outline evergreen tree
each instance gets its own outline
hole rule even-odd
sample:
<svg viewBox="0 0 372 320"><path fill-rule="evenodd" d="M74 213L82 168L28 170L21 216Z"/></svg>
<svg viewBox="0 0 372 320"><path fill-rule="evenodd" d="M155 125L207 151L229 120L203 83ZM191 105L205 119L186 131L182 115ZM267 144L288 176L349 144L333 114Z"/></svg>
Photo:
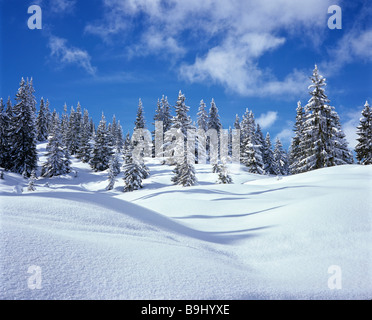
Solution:
<svg viewBox="0 0 372 320"><path fill-rule="evenodd" d="M112 157L110 161L110 167L114 175L116 176L120 174L120 165L119 156L120 152L117 148L115 151L115 152Z"/></svg>
<svg viewBox="0 0 372 320"><path fill-rule="evenodd" d="M211 105L211 109L210 107L208 119L207 126L208 129L214 129L219 133L222 128L219 115L217 106L216 105L213 98L212 97Z"/></svg>
<svg viewBox="0 0 372 320"><path fill-rule="evenodd" d="M269 133L266 134L264 149L263 153L264 173L270 175L275 175L276 173L276 167L274 161L274 153L272 149L272 147L271 138Z"/></svg>
<svg viewBox="0 0 372 320"><path fill-rule="evenodd" d="M264 174L264 165L262 157L262 146L258 140L257 142L256 131L256 126L254 116L252 112L247 109L243 117L241 124L241 135L242 139L241 146L241 160L244 165L248 168L248 172L258 174Z"/></svg>
<svg viewBox="0 0 372 320"><path fill-rule="evenodd" d="M176 167L173 171L174 175L171 179L172 182L176 185L180 185L184 187L192 186L196 184L197 180L194 166L187 161L187 156L185 153L184 159L182 163L177 163Z"/></svg>
<svg viewBox="0 0 372 320"><path fill-rule="evenodd" d="M49 136L49 127L53 120L52 115L52 113L50 111L50 104L48 98L45 103L45 115L47 122L47 126L48 134ZM66 108L66 113L67 111L67 106Z"/></svg>
<svg viewBox="0 0 372 320"><path fill-rule="evenodd" d="M333 110L331 114L332 118L333 125L332 134L333 132L334 155L334 159L335 165L352 164L354 161L353 156L348 146L348 142L347 142L345 133L343 132L338 114Z"/></svg>
<svg viewBox="0 0 372 320"><path fill-rule="evenodd" d="M36 115L37 110L36 109L36 100L34 95L35 91L33 85L33 80L31 77L30 82L28 78L27 79L26 88L27 98L26 98L33 114Z"/></svg>
<svg viewBox="0 0 372 320"><path fill-rule="evenodd" d="M114 163L112 162L110 162L108 174L108 181L109 183L107 187L106 188L108 191L113 189L116 181L116 176L115 172Z"/></svg>
<svg viewBox="0 0 372 320"><path fill-rule="evenodd" d="M186 114L189 112L189 108L185 103L186 98L185 97L180 90L179 93L175 108L176 115L173 117L172 122L172 128L176 129L180 129L184 136L185 138L187 135L187 130L189 129L193 129L191 118Z"/></svg>
<svg viewBox="0 0 372 320"><path fill-rule="evenodd" d="M64 146L62 137L61 126L58 115L56 114L53 121L52 130L49 135L47 147L46 146L47 154L46 153L47 159L43 166L41 175L44 177L50 177L62 175L66 174L70 172L70 163L69 154L67 148Z"/></svg>
<svg viewBox="0 0 372 320"><path fill-rule="evenodd" d="M89 114L87 110L85 108L83 118L81 124L79 148L77 155L78 158L84 163L89 163L91 156L92 149L91 142L91 134L90 125Z"/></svg>
<svg viewBox="0 0 372 320"><path fill-rule="evenodd" d="M8 133L9 123L10 120L5 109L5 106L3 102L3 99L1 97L0 102L0 167L5 168L7 167L7 163L9 155L9 137Z"/></svg>
<svg viewBox="0 0 372 320"><path fill-rule="evenodd" d="M135 124L135 129L145 129L146 127L146 121L145 121L143 105L141 99L139 99L139 104L138 106L136 119Z"/></svg>
<svg viewBox="0 0 372 320"><path fill-rule="evenodd" d="M357 139L358 143L355 148L356 158L359 164L366 165L372 164L372 110L370 106L367 100L361 113L362 117L360 118L360 122L357 128L357 133L358 137Z"/></svg>
<svg viewBox="0 0 372 320"><path fill-rule="evenodd" d="M94 145L92 153L92 157L90 163L93 170L98 171L103 171L108 169L110 160L112 155L112 150L110 146L109 136L105 118L102 112L102 117L98 127L97 126L97 131L94 140Z"/></svg>
<svg viewBox="0 0 372 320"><path fill-rule="evenodd" d="M333 107L329 105L329 101L325 93L324 87L326 86L325 78L319 74L317 66L316 65L311 78L312 83L309 87L311 97L305 109L305 114L303 139L300 143L300 148L304 151L304 156L299 163L298 168L299 172L302 172L350 162L350 154L348 154L346 141L340 125L338 116Z"/></svg>
<svg viewBox="0 0 372 320"><path fill-rule="evenodd" d="M68 130L69 118L67 112L67 105L65 102L64 107L64 111L62 115L61 126L61 131L63 139L63 144L67 146L67 141ZM51 125L52 120L50 120L49 122ZM49 133L51 130L52 129L49 129Z"/></svg>
<svg viewBox="0 0 372 320"><path fill-rule="evenodd" d="M172 126L172 118L173 118L171 114L171 107L166 96L165 98L163 94L161 101L162 115L163 127L163 131L164 133L168 131L169 131Z"/></svg>
<svg viewBox="0 0 372 320"><path fill-rule="evenodd" d="M13 115L13 107L10 98L9 96L6 105L6 109L4 109L3 101L2 104L0 116L1 117L0 132L0 166L7 170L11 169L12 165L11 159L12 153L12 147L11 143L12 139L11 134L11 122Z"/></svg>
<svg viewBox="0 0 372 320"><path fill-rule="evenodd" d="M25 177L30 177L32 170L36 169L37 165L36 135L35 116L34 110L35 106L32 86L26 83L22 77L22 79L16 97L17 102L13 109L13 115L11 119L9 137L10 135L10 143L11 147L10 158L11 170L16 173L20 173Z"/></svg>
<svg viewBox="0 0 372 320"><path fill-rule="evenodd" d="M125 152L124 157L125 159L124 164L122 169L123 173L124 187L123 191L126 192L130 192L142 188L142 182L143 176L141 165L134 161L132 153L133 151L133 145L129 144Z"/></svg>
<svg viewBox="0 0 372 320"><path fill-rule="evenodd" d="M124 163L128 163L126 161L128 160L129 162L130 158L126 158L126 154L127 156L130 149L131 150L133 147L131 140L131 137L129 132L128 132L124 141L123 150L123 155ZM131 152L130 155L132 156Z"/></svg>
<svg viewBox="0 0 372 320"><path fill-rule="evenodd" d="M228 170L226 164L222 163L217 165L216 171L218 174L218 178L217 183L222 184L231 184L234 182L228 173Z"/></svg>
<svg viewBox="0 0 372 320"><path fill-rule="evenodd" d="M305 156L304 152L301 147L301 142L305 139L304 132L305 111L299 100L297 104L296 115L296 120L294 130L295 135L292 140L290 148L290 170L293 175L300 172L299 164L300 164L302 160Z"/></svg>
<svg viewBox="0 0 372 320"><path fill-rule="evenodd" d="M48 115L47 115L44 103L44 99L42 98L41 97L39 113L36 120L37 140L41 142L47 140L48 136Z"/></svg>
<svg viewBox="0 0 372 320"><path fill-rule="evenodd" d="M277 138L276 141L274 151L274 160L275 174L279 176L286 175L288 175L288 166L287 155L283 148L283 146L279 138Z"/></svg>
<svg viewBox="0 0 372 320"><path fill-rule="evenodd" d="M199 109L197 115L197 122L198 128L203 130L206 132L208 129L208 114L206 110L206 106L203 100L201 100L200 103Z"/></svg>
<svg viewBox="0 0 372 320"><path fill-rule="evenodd" d="M174 157L177 153L175 148L179 148L181 151L181 163L183 158L182 149L185 155L187 151L191 152L195 152L195 150L187 150L186 147L187 135L187 131L195 129L192 123L190 116L188 116L189 107L185 103L186 98L180 90L179 93L175 108L175 115L172 120L172 125L171 129L173 129L179 133L179 135L184 137L183 145L179 145L175 146L174 150L167 149L172 155L169 160L169 164L173 164L178 161ZM170 141L165 141L165 147L169 142Z"/></svg>
<svg viewBox="0 0 372 320"><path fill-rule="evenodd" d="M236 116L234 124L234 129L239 130L241 129L240 124L240 120L238 114L236 114Z"/></svg>
<svg viewBox="0 0 372 320"><path fill-rule="evenodd" d="M29 179L28 188L27 190L32 192L35 191L36 191L35 185L36 175L35 170L32 170L31 174Z"/></svg>

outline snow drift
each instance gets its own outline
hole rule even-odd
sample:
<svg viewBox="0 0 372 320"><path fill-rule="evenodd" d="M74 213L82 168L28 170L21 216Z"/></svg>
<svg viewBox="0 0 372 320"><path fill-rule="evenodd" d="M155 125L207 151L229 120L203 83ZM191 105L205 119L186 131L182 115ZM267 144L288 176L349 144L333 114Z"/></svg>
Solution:
<svg viewBox="0 0 372 320"><path fill-rule="evenodd" d="M372 167L353 165L339 166L281 178L259 176L230 168L234 185L218 185L209 165L195 165L199 185L185 188L171 185L172 168L153 159L146 162L152 174L145 182L141 191L122 193L123 182L119 175L113 191L106 191L107 172L92 173L88 166L74 160L72 166L79 174L36 180L36 192L27 192L27 181L15 174L5 173L5 180L1 180L0 299L372 299L371 275L372 257L371 253L372 189L371 185ZM31 289L28 284L32 274L27 272L30 266L40 266L41 289ZM333 275L331 266L339 266L341 289L331 289L329 285Z"/></svg>

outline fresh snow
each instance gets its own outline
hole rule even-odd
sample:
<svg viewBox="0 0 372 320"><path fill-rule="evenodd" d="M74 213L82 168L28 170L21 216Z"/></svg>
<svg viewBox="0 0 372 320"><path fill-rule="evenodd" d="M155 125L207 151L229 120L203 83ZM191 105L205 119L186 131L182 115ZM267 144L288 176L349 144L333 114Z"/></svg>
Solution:
<svg viewBox="0 0 372 320"><path fill-rule="evenodd" d="M122 173L117 176L114 189L107 192L108 172L93 172L88 164L84 164L72 157L72 173L62 176L35 180L35 192L27 191L28 181L17 174L5 172L4 180L0 180L0 272L0 299L372 299L372 246L371 232L372 210L372 166L347 165L316 170L311 172L279 178L250 174L243 168L228 165L233 184L216 184L218 177L210 165L195 165L198 184L191 187L174 186L171 182L173 166L161 165L157 159L147 159L146 164L152 173L148 179L143 180L143 190L123 193ZM34 275L26 272L31 265L41 267L41 289L30 289L27 282ZM334 273L328 273L330 266L340 266L342 289L330 289L327 284ZM45 160L45 143L38 146L40 166Z"/></svg>

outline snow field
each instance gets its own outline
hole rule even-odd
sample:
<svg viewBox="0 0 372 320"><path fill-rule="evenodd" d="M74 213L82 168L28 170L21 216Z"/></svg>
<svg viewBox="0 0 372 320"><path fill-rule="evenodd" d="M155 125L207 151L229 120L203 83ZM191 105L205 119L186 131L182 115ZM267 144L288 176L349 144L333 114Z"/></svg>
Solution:
<svg viewBox="0 0 372 320"><path fill-rule="evenodd" d="M372 257L371 252L372 190L371 186L372 166L349 165L318 170L281 179L250 174L236 168L230 168L233 185L215 185L217 175L212 173L210 165L195 165L199 185L185 188L171 185L172 167L162 165L155 159L148 159L146 163L152 175L144 181L144 190L122 193L123 184L119 175L113 191L104 191L107 184L107 172L93 173L88 166L73 159L72 167L79 173L48 179L37 179L35 192L26 192L27 181L15 174L6 173L0 185L1 227L1 282L0 298L5 299L370 299L372 295L371 275ZM28 266L41 266L42 288L33 290L28 288ZM328 286L330 275L328 267L338 265L342 271L342 289L332 291ZM13 188L18 185L24 193L17 193Z"/></svg>

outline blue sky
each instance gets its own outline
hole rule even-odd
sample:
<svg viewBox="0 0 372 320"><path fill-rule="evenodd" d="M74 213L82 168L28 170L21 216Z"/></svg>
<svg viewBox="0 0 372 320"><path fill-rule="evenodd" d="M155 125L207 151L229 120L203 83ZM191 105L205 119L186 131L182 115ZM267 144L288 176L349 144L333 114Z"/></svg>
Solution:
<svg viewBox="0 0 372 320"><path fill-rule="evenodd" d="M241 115L247 107L252 110L265 131L269 131L272 137L279 136L287 147L290 140L297 101L305 105L309 98L308 90L309 78L316 63L328 82L326 93L340 115L347 136L353 147L355 136L355 129L362 107L367 99L372 104L372 4L368 1L308 0L234 0L230 1L204 0L87 0L1 0L1 77L0 96L5 99L9 96L14 99L21 77L33 77L37 100L48 98L53 108L62 113L64 103L76 107L78 100L97 123L103 110L109 122L114 113L121 122L125 132L132 130L139 97L143 102L150 131L157 99L165 94L173 106L180 89L185 94L191 117L195 120L200 100L204 99L208 106L213 97L219 109L222 123L225 128L233 124L236 113ZM27 8L35 3L42 8L42 30L29 30ZM339 5L342 10L342 30L329 29L327 23L330 16L327 8L332 5Z"/></svg>

